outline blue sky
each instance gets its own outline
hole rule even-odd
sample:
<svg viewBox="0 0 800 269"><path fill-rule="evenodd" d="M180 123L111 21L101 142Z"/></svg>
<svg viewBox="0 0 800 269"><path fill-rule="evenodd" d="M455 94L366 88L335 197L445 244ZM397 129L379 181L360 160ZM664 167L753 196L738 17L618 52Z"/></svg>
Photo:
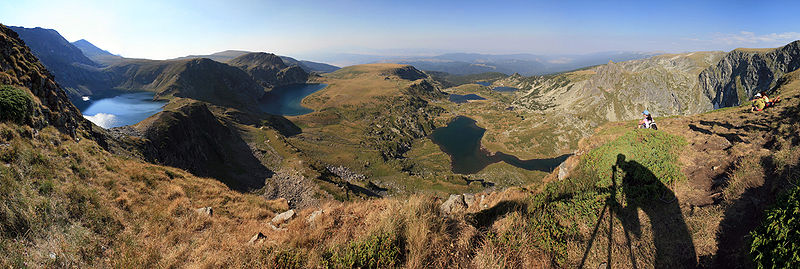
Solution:
<svg viewBox="0 0 800 269"><path fill-rule="evenodd" d="M580 54L605 51L650 51L679 52L701 50L728 50L739 47L776 47L800 38L800 23L796 20L800 11L800 1L471 1L380 1L250 1L246 0L206 1L113 1L77 0L71 1L3 0L0 4L0 23L16 26L53 28L72 41L84 38L102 48L127 57L163 59L193 54L205 54L231 49L272 52L304 58L331 53L398 54L430 54L447 52L563 54Z"/></svg>

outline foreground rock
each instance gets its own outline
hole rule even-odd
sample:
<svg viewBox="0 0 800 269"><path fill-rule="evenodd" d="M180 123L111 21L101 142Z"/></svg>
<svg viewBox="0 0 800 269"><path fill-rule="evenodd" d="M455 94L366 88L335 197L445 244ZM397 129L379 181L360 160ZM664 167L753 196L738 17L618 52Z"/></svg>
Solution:
<svg viewBox="0 0 800 269"><path fill-rule="evenodd" d="M290 210L284 212L277 215L273 218L271 222L276 225L279 225L284 223L291 219L295 216L295 211L290 209Z"/></svg>
<svg viewBox="0 0 800 269"><path fill-rule="evenodd" d="M195 210L197 213L209 216L209 217L213 215L213 211L212 207L203 207Z"/></svg>
<svg viewBox="0 0 800 269"><path fill-rule="evenodd" d="M449 198L440 206L440 211L444 214L452 214L458 212L464 211L467 207L467 206L462 195L455 194L451 194Z"/></svg>
<svg viewBox="0 0 800 269"><path fill-rule="evenodd" d="M259 242L266 238L266 236L260 232L259 232L251 238L247 243L248 244L254 244Z"/></svg>

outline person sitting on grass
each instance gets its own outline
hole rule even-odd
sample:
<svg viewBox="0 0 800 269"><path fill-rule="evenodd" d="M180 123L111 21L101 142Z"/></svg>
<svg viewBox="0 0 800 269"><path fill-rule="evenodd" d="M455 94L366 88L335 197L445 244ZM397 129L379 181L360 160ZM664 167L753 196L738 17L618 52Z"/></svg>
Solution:
<svg viewBox="0 0 800 269"><path fill-rule="evenodd" d="M752 101L752 107L751 111L761 111L766 107L766 103L764 99L760 93L757 93Z"/></svg>
<svg viewBox="0 0 800 269"><path fill-rule="evenodd" d="M639 124L640 128L651 128L652 123L654 122L652 116L648 110L644 110L642 113L643 117L643 119L639 121Z"/></svg>

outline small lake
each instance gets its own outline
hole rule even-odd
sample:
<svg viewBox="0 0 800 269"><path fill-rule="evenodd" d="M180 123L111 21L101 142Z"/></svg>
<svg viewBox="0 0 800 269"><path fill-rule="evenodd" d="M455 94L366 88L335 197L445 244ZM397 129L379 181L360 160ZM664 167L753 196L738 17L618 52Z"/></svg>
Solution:
<svg viewBox="0 0 800 269"><path fill-rule="evenodd" d="M484 86L488 86L492 84L491 83L487 81L481 81L477 82L473 82L476 84Z"/></svg>
<svg viewBox="0 0 800 269"><path fill-rule="evenodd" d="M260 101L260 106L263 111L271 114L287 116L294 116L307 114L313 112L313 110L302 106L301 103L302 99L313 93L325 88L328 84L299 84L276 88L267 93Z"/></svg>
<svg viewBox="0 0 800 269"><path fill-rule="evenodd" d="M549 172L553 170L572 154L567 154L552 158L540 159L521 160L515 156L499 152L493 154L482 148L480 142L486 130L476 125L476 121L470 118L462 116L459 116L454 119L445 127L438 128L432 133L431 138L433 142L439 146L442 151L448 154L451 158L452 172L460 174L473 174L480 171L489 165L501 161L522 169Z"/></svg>
<svg viewBox="0 0 800 269"><path fill-rule="evenodd" d="M517 88L511 87L506 87L502 86L500 87L494 87L492 90L500 92L513 92L518 90Z"/></svg>
<svg viewBox="0 0 800 269"><path fill-rule="evenodd" d="M478 95L474 94L458 95L460 94L450 94L448 98L449 98L449 100L455 103L466 103L470 100L486 100L486 99Z"/></svg>
<svg viewBox="0 0 800 269"><path fill-rule="evenodd" d="M76 105L81 111L84 117L99 126L105 128L111 128L135 124L161 111L163 106L168 102L164 101L153 101L154 93L150 92L135 92L133 93L123 93L116 96L97 99L98 100L78 101L82 103Z"/></svg>

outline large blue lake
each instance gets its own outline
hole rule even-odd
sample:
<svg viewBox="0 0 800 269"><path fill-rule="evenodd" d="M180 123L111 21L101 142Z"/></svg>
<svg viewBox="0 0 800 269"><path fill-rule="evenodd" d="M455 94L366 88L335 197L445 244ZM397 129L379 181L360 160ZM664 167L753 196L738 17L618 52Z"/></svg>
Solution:
<svg viewBox="0 0 800 269"><path fill-rule="evenodd" d="M99 126L105 128L111 128L135 124L148 117L161 111L165 101L153 101L154 93L150 92L136 92L134 93L126 93L111 97L97 99L99 100L81 101L76 105L81 111L84 117Z"/></svg>
<svg viewBox="0 0 800 269"><path fill-rule="evenodd" d="M294 116L306 114L313 112L313 110L302 106L301 103L302 99L309 95L326 87L328 84L297 84L273 89L264 96L260 102L261 108L263 111L271 114L289 116Z"/></svg>
<svg viewBox="0 0 800 269"><path fill-rule="evenodd" d="M453 173L464 174L473 174L480 171L489 165L498 162L505 162L513 166L524 169L550 172L572 154L566 154L552 158L521 160L515 156L507 154L501 152L491 153L481 147L481 140L486 130L476 125L476 121L470 118L462 116L459 116L454 119L445 127L435 129L431 136L431 140L440 147L440 149L451 157L451 165Z"/></svg>

